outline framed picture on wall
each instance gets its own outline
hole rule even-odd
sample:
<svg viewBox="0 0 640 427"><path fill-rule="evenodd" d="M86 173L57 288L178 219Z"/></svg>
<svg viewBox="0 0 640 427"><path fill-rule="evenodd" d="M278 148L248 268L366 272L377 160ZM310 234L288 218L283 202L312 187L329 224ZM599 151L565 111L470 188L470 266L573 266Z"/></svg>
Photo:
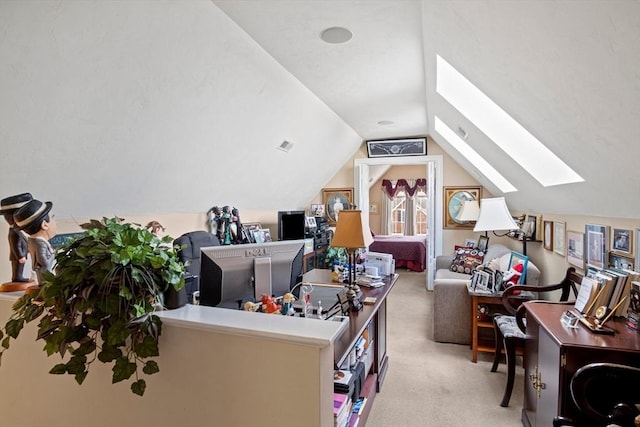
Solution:
<svg viewBox="0 0 640 427"><path fill-rule="evenodd" d="M611 247L614 252L624 255L632 255L633 249L632 234L632 230L626 229L613 228L612 235L612 242Z"/></svg>
<svg viewBox="0 0 640 427"><path fill-rule="evenodd" d="M585 250L585 265L601 269L605 268L608 238L608 226L596 224L585 224L585 237L586 241Z"/></svg>
<svg viewBox="0 0 640 427"><path fill-rule="evenodd" d="M372 158L381 157L417 156L426 155L427 148L426 138L410 138L406 139L376 140L366 141L367 147L368 157Z"/></svg>
<svg viewBox="0 0 640 427"><path fill-rule="evenodd" d="M553 233L554 229L553 225L553 221L548 221L544 220L543 223L543 245L544 249L551 251L553 250Z"/></svg>
<svg viewBox="0 0 640 427"><path fill-rule="evenodd" d="M565 222L554 221L553 226L554 224L553 235L553 248L554 252L560 255L565 255Z"/></svg>
<svg viewBox="0 0 640 427"><path fill-rule="evenodd" d="M339 211L342 210L350 209L353 204L353 188L323 188L322 191L323 202L325 215L327 216L329 225L331 226L335 226L339 215Z"/></svg>
<svg viewBox="0 0 640 427"><path fill-rule="evenodd" d="M575 266L580 268L584 268L584 233L569 230L567 233L567 259L568 263Z"/></svg>
<svg viewBox="0 0 640 427"><path fill-rule="evenodd" d="M609 256L608 266L613 268L622 269L634 270L634 262L633 258L617 254L616 252L610 251Z"/></svg>
<svg viewBox="0 0 640 427"><path fill-rule="evenodd" d="M443 228L448 229L472 229L475 225L475 221L461 221L457 219L458 214L464 202L475 200L480 201L482 194L482 187L465 187L458 186L454 187L444 187L443 207L444 211L443 217L444 221Z"/></svg>

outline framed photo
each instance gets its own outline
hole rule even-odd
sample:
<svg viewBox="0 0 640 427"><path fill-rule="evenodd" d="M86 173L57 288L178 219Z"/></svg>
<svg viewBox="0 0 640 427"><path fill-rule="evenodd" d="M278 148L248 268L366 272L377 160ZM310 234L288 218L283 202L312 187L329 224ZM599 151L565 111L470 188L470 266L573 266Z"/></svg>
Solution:
<svg viewBox="0 0 640 427"><path fill-rule="evenodd" d="M472 229L475 225L475 221L461 221L456 219L464 201L470 201L475 200L480 201L482 194L482 187L444 187L443 207L444 211L443 219L444 219L443 229Z"/></svg>
<svg viewBox="0 0 640 427"><path fill-rule="evenodd" d="M612 241L611 245L612 251L625 255L632 255L633 250L632 243L632 230L626 229L613 228L612 235Z"/></svg>
<svg viewBox="0 0 640 427"><path fill-rule="evenodd" d="M476 248L477 242L475 239L465 239L464 244L464 246L474 248Z"/></svg>
<svg viewBox="0 0 640 427"><path fill-rule="evenodd" d="M567 234L567 260L569 264L573 265L582 269L584 268L584 233L569 230L566 234Z"/></svg>
<svg viewBox="0 0 640 427"><path fill-rule="evenodd" d="M489 273L482 271L476 271L474 275L476 276L475 291L492 291L490 281L490 277Z"/></svg>
<svg viewBox="0 0 640 427"><path fill-rule="evenodd" d="M634 262L633 258L617 254L610 250L609 255L608 267L612 268L623 269L634 270Z"/></svg>
<svg viewBox="0 0 640 427"><path fill-rule="evenodd" d="M330 226L334 226L336 225L340 210L345 210L350 209L353 204L353 188L323 188L322 193L324 210Z"/></svg>
<svg viewBox="0 0 640 427"><path fill-rule="evenodd" d="M322 217L325 216L325 205L323 204L311 204L311 207L310 212L312 216L318 216Z"/></svg>
<svg viewBox="0 0 640 427"><path fill-rule="evenodd" d="M564 256L565 252L565 223L563 222L554 221L553 238L553 248L554 252L560 255Z"/></svg>
<svg viewBox="0 0 640 427"><path fill-rule="evenodd" d="M488 245L489 238L486 236L480 236L478 240L478 244L477 247L478 251L486 253Z"/></svg>
<svg viewBox="0 0 640 427"><path fill-rule="evenodd" d="M367 147L368 157L372 158L381 157L416 156L426 155L426 138L409 138L405 139L377 140L366 141Z"/></svg>
<svg viewBox="0 0 640 427"><path fill-rule="evenodd" d="M585 236L586 240L585 251L585 263L588 268L590 266L599 269L605 268L605 258L607 253L608 233L608 226L596 224L585 224Z"/></svg>
<svg viewBox="0 0 640 427"><path fill-rule="evenodd" d="M524 220L521 228L525 235L528 240L537 240L537 217L532 215L526 215L525 220Z"/></svg>
<svg viewBox="0 0 640 427"><path fill-rule="evenodd" d="M544 232L543 233L543 245L546 250L552 251L553 249L553 233L554 229L553 225L553 221L548 221L544 220L543 223Z"/></svg>
<svg viewBox="0 0 640 427"><path fill-rule="evenodd" d="M508 266L507 272L504 275L504 281L509 281L508 276L512 271L517 264L522 264L522 271L519 280L516 282L519 284L524 284L526 276L528 261L529 260L528 256L522 254L518 252L512 251Z"/></svg>

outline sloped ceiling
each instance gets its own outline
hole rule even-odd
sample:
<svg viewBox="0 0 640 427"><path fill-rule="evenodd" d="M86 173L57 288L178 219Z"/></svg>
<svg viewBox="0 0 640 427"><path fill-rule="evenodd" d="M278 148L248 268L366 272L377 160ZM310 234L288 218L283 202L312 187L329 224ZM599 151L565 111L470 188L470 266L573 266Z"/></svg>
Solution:
<svg viewBox="0 0 640 427"><path fill-rule="evenodd" d="M434 128L435 115L453 129L463 128L468 134L466 141L520 190L506 195L511 210L634 218L640 214L640 37L640 2L633 0L590 1L554 0L489 1L381 0L263 0L211 0L286 69L332 109L365 140L428 134L496 196L501 194L473 165L466 163ZM503 153L485 135L436 93L435 55L443 57L586 180L582 183L544 188ZM354 38L345 44L329 45L319 39L322 30L337 25L351 30ZM392 121L393 125L380 125L380 121Z"/></svg>

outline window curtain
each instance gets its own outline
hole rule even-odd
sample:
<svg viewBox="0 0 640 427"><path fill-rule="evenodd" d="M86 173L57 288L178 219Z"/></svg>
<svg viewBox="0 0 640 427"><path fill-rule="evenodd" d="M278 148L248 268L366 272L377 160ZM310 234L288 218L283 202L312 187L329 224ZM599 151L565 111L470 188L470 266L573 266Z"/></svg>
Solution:
<svg viewBox="0 0 640 427"><path fill-rule="evenodd" d="M390 216L391 202L397 193L401 191L405 192L405 212L404 235L411 236L415 235L416 229L416 208L414 196L418 190L426 191L427 178L420 178L418 179L398 179L395 184L391 181L386 179L382 180L382 188L383 192L387 197L382 197L382 224L384 234L391 234L391 225Z"/></svg>

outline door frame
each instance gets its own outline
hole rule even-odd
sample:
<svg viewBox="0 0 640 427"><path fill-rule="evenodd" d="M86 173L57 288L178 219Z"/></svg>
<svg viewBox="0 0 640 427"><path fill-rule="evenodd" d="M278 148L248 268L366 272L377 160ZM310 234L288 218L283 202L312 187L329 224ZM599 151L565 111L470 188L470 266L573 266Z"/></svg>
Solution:
<svg viewBox="0 0 640 427"><path fill-rule="evenodd" d="M433 282L435 278L435 257L442 253L442 226L443 222L442 211L443 155L427 155L425 156L391 157L377 158L360 158L354 159L354 202L362 211L368 226L369 214L369 191L371 184L369 180L369 166L376 165L424 165L427 182L427 219L428 225L426 263L427 268L426 281L427 290L433 290Z"/></svg>

